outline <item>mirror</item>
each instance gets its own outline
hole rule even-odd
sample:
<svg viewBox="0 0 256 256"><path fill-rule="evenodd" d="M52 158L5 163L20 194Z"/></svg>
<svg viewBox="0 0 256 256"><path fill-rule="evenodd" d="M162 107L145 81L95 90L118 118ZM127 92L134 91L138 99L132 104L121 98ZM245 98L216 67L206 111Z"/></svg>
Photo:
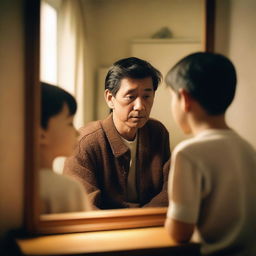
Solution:
<svg viewBox="0 0 256 256"><path fill-rule="evenodd" d="M103 98L103 81L106 71L113 62L124 57L135 56L147 60L165 75L169 68L179 59L190 52L207 49L208 43L205 32L206 25L205 21L207 4L212 1L195 0L191 1L170 0L154 1L143 0L139 1L131 0L123 2L116 0L103 1L87 0L80 1L73 0L65 2L79 2L82 11L78 33L82 33L81 40L76 41L76 45L82 45L82 59L79 63L84 62L76 75L72 68L65 72L68 66L63 67L65 54L61 55L61 51L67 54L65 42L60 47L56 47L56 52L49 55L57 57L51 63L56 65L50 68L56 72L47 81L61 85L77 97L79 108L76 121L76 125L80 127L89 121L104 118L108 111ZM38 194L38 181L34 170L38 169L38 155L36 151L38 147L39 111L39 79L45 71L41 61L45 58L40 55L41 67L39 73L39 24L40 2L28 0L27 11L27 66L27 85L30 91L28 98L33 97L34 101L31 102L31 106L34 110L26 125L31 127L31 120L38 123L33 125L27 143L32 150L28 153L33 160L28 167L27 176L29 176L27 192L29 199L25 200L32 210L26 212L27 224L30 230L43 233L68 232L87 230L92 230L144 226L153 226L163 224L166 208L110 210L69 214L52 214L39 217ZM151 116L160 120L175 137L171 137L171 149L183 138L174 126L170 118L163 114L167 113L168 100L163 83L157 91ZM61 7L61 0L43 1L59 12ZM76 79L86 86L78 86L68 87L71 83L72 79ZM167 26L170 37L162 38L163 28ZM71 58L66 63L72 64L74 60L72 55L67 57ZM55 21L57 26L62 22L60 16ZM73 77L65 77L60 74L72 73ZM68 16L66 12L66 16L73 25L72 16ZM41 33L41 50L43 49L42 42L43 37ZM61 37L58 30L56 36ZM31 133L35 139L31 141ZM71 44L75 44L70 37ZM171 51L173 56L168 56ZM54 42L54 36L50 41ZM83 27L85 31L80 31Z"/></svg>

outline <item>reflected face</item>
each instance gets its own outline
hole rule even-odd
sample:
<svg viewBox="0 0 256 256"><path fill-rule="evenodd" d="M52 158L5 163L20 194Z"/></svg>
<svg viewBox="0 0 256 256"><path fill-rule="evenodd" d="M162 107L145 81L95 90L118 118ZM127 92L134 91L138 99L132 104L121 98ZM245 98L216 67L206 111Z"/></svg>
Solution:
<svg viewBox="0 0 256 256"><path fill-rule="evenodd" d="M47 150L49 149L51 152L53 157L64 156L70 156L72 153L77 142L77 138L78 134L77 130L74 128L73 124L73 120L74 116L70 116L69 110L67 105L64 103L62 111L58 114L50 118L48 124L47 128L45 132L45 136L47 140Z"/></svg>
<svg viewBox="0 0 256 256"><path fill-rule="evenodd" d="M113 112L113 119L117 129L120 134L125 133L129 133L134 134L137 130L139 128L143 127L148 120L150 114L154 99L155 94L153 88L152 77L146 77L148 78L139 79L125 78L121 80L121 84L119 89L115 97L109 94L108 100L108 105L112 108Z"/></svg>
<svg viewBox="0 0 256 256"><path fill-rule="evenodd" d="M184 108L184 100L183 96L179 93L176 92L172 89L170 89L171 97L171 107L172 115L174 120L180 127L185 134L187 134L191 133L188 122L187 121L187 117L186 112Z"/></svg>

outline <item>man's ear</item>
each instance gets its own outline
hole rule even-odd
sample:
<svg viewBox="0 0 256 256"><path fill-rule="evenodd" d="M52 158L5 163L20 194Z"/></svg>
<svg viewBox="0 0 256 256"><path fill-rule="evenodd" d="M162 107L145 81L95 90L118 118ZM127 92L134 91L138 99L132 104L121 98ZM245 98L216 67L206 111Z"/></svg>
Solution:
<svg viewBox="0 0 256 256"><path fill-rule="evenodd" d="M39 136L40 136L39 141L40 146L44 146L48 144L48 135L47 130L44 129L40 127Z"/></svg>
<svg viewBox="0 0 256 256"><path fill-rule="evenodd" d="M184 112L189 112L191 108L193 99L192 98L191 96L185 89L181 88L178 92L180 96L181 105Z"/></svg>
<svg viewBox="0 0 256 256"><path fill-rule="evenodd" d="M114 97L111 92L107 89L106 88L104 95L105 99L107 104L110 109L114 109L113 98Z"/></svg>

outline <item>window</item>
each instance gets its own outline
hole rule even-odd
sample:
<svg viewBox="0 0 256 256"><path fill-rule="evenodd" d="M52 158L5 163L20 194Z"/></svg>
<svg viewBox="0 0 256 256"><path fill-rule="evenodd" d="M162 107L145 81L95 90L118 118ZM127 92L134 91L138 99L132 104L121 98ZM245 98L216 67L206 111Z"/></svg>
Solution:
<svg viewBox="0 0 256 256"><path fill-rule="evenodd" d="M41 37L40 44L40 80L53 84L58 84L57 73L57 35L57 13L56 9L47 3L43 1L41 3L41 8L40 31L40 39Z"/></svg>

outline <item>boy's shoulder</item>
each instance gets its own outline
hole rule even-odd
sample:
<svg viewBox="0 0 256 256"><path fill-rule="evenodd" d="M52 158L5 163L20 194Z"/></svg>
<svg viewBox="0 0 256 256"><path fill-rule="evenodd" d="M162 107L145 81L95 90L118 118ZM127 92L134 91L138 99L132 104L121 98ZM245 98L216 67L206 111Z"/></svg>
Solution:
<svg viewBox="0 0 256 256"><path fill-rule="evenodd" d="M214 144L218 141L222 141L224 138L223 139L223 134L220 136L219 132L215 130L216 131L213 131L207 130L195 136L180 142L175 148L173 154L177 154L182 152L182 153L190 155L196 154L199 152L204 152Z"/></svg>
<svg viewBox="0 0 256 256"><path fill-rule="evenodd" d="M254 148L243 138L237 133L233 130L217 130L211 129L213 130L207 130L194 137L183 141L178 144L175 148L173 154L182 153L189 155L199 155L210 154L213 150L213 152L227 150L235 147L238 151L242 151L255 152Z"/></svg>
<svg viewBox="0 0 256 256"><path fill-rule="evenodd" d="M72 192L72 189L75 190L81 189L81 184L71 177L63 175L56 173L52 170L40 170L40 180L42 183L42 188L46 187L45 188L46 193L47 191L47 187L49 187L49 184L53 186L54 187L58 188L57 191L63 188L63 189L68 187L70 191L71 190Z"/></svg>

